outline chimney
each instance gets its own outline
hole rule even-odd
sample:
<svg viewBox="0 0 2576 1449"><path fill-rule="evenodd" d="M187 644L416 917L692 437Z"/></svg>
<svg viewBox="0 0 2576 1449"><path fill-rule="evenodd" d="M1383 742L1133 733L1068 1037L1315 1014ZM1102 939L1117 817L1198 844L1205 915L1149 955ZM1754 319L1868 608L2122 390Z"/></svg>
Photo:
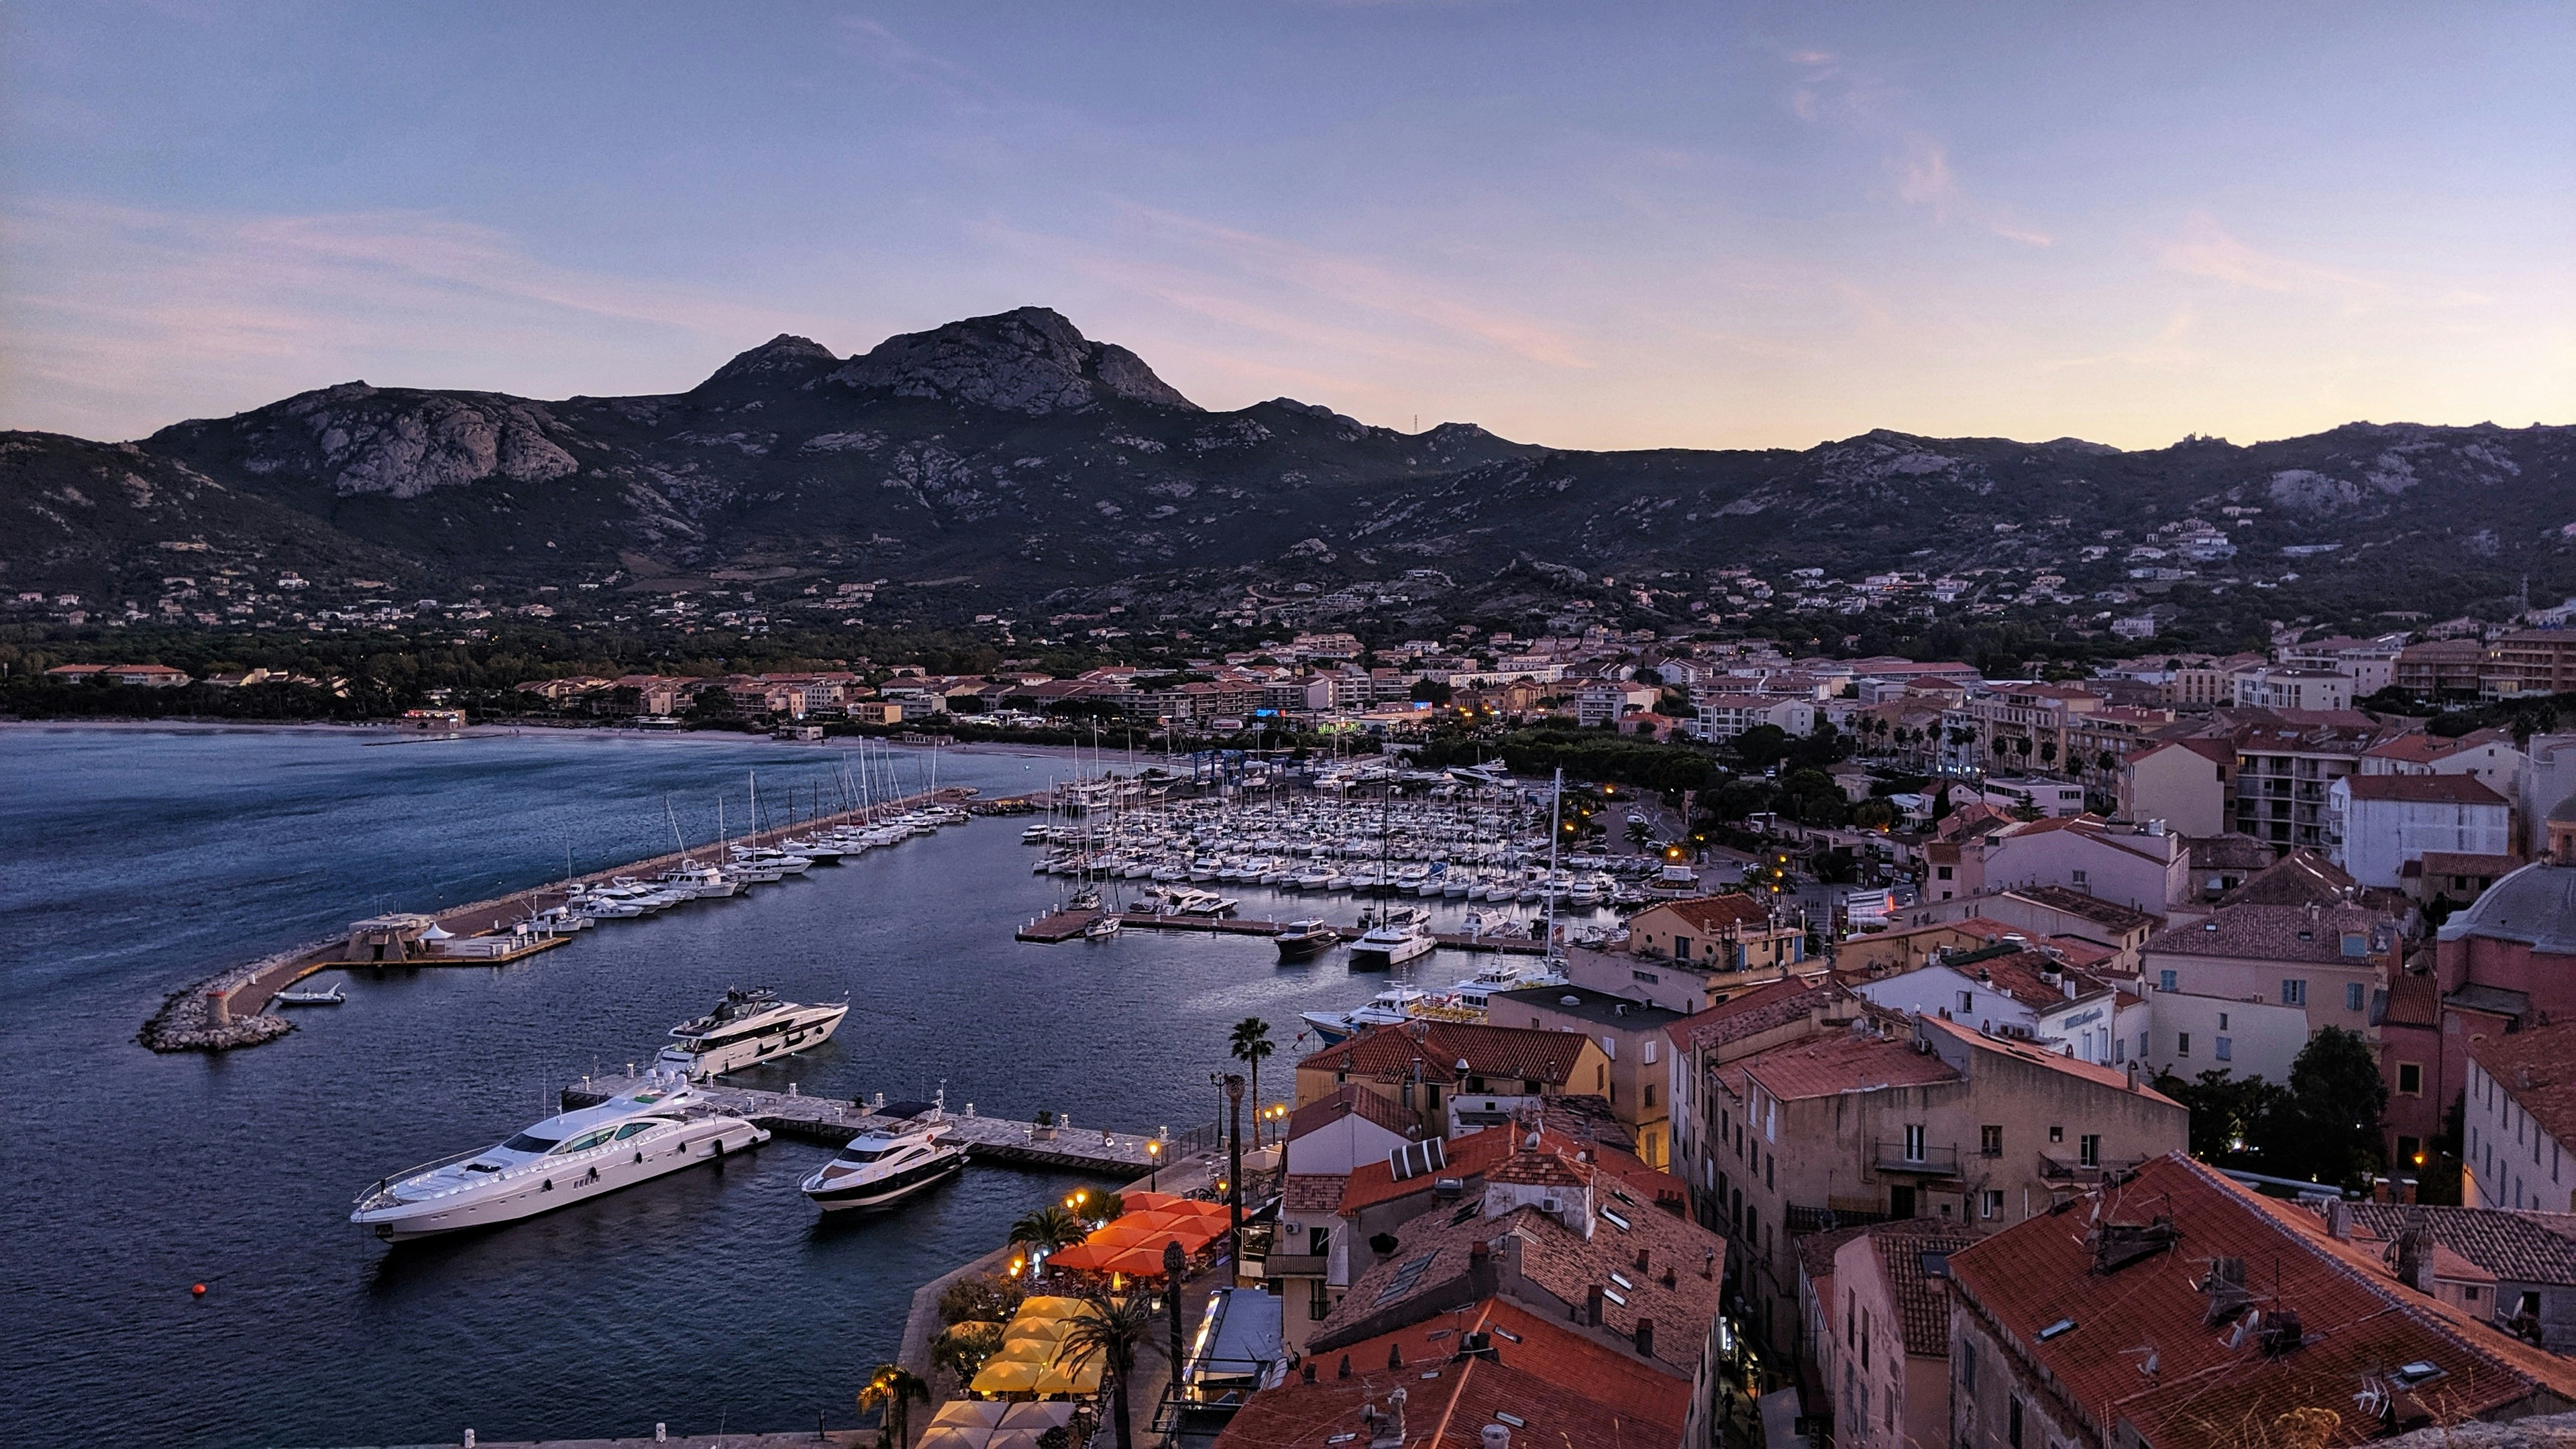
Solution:
<svg viewBox="0 0 2576 1449"><path fill-rule="evenodd" d="M1598 1284L1588 1288L1584 1309L1584 1323L1588 1326L1599 1327L1603 1321L1604 1301L1603 1290Z"/></svg>
<svg viewBox="0 0 2576 1449"><path fill-rule="evenodd" d="M2140 1091L2140 1072L2137 1062L2133 1059L2126 1064L2127 1089L2133 1093Z"/></svg>
<svg viewBox="0 0 2576 1449"><path fill-rule="evenodd" d="M2339 1241L2350 1243L2353 1232L2353 1215L2349 1202L2338 1196L2327 1205L2326 1222L2330 1236Z"/></svg>
<svg viewBox="0 0 2576 1449"><path fill-rule="evenodd" d="M1352 1365L1348 1353L1340 1356L1337 1372L1337 1379L1348 1380L1352 1375Z"/></svg>
<svg viewBox="0 0 2576 1449"><path fill-rule="evenodd" d="M1301 1381L1310 1385L1317 1381L1317 1370L1314 1361L1308 1360L1301 1365Z"/></svg>
<svg viewBox="0 0 2576 1449"><path fill-rule="evenodd" d="M1480 1449L1510 1449L1511 1439L1509 1427L1499 1423L1490 1423L1483 1426L1480 1432Z"/></svg>
<svg viewBox="0 0 2576 1449"><path fill-rule="evenodd" d="M1470 1245L1467 1273L1469 1295L1478 1302L1492 1296L1498 1291L1498 1271L1489 1245L1481 1240Z"/></svg>
<svg viewBox="0 0 2576 1449"><path fill-rule="evenodd" d="M1387 1368L1391 1370L1401 1370L1405 1365L1399 1342L1390 1342Z"/></svg>

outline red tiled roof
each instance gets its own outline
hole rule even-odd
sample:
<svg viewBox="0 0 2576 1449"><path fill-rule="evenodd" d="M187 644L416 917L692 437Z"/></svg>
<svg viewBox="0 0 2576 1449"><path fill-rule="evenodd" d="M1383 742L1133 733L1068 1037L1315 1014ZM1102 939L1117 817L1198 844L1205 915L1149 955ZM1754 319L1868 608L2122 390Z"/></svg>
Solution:
<svg viewBox="0 0 2576 1449"><path fill-rule="evenodd" d="M1848 999L1851 993L1825 979L1791 977L1763 984L1669 1025L1665 1032L1679 1050L1688 1051L1742 1039L1801 1020L1817 1008Z"/></svg>
<svg viewBox="0 0 2576 1449"><path fill-rule="evenodd" d="M1717 932L1729 930L1766 930L1771 924L1770 911L1764 903L1745 893L1731 893L1721 895L1681 899L1659 903L1638 914L1644 915L1662 911L1672 912L1693 929L1704 932Z"/></svg>
<svg viewBox="0 0 2576 1449"><path fill-rule="evenodd" d="M2524 863L2518 856L2507 855L2426 851L2420 859L2423 876L2463 875L2475 877L2500 877L2517 869Z"/></svg>
<svg viewBox="0 0 2576 1449"><path fill-rule="evenodd" d="M2473 776L2460 774L2378 774L2346 776L2340 782L2355 800L2503 806L2509 802Z"/></svg>
<svg viewBox="0 0 2576 1449"><path fill-rule="evenodd" d="M1605 1449L1666 1449L1679 1442L1690 1406L1691 1382L1500 1298L1488 1300L1314 1357L1316 1382L1294 1380L1252 1396L1215 1441L1219 1449L1323 1449L1360 1429L1359 1408L1372 1402L1382 1409L1394 1388L1405 1389L1407 1449L1479 1449L1482 1429L1504 1412L1516 1419L1515 1444L1577 1444ZM1466 1333L1489 1334L1490 1356L1456 1357Z"/></svg>
<svg viewBox="0 0 2576 1449"><path fill-rule="evenodd" d="M1772 1048L1734 1063L1729 1071L1744 1073L1777 1098L1791 1100L1887 1087L1927 1085L1958 1080L1960 1075L1937 1056L1918 1054L1907 1037L1840 1031Z"/></svg>
<svg viewBox="0 0 2576 1449"><path fill-rule="evenodd" d="M2517 1032L2471 1038L2468 1054L2541 1128L2560 1143L2576 1142L2576 1021L2527 1027Z"/></svg>
<svg viewBox="0 0 2576 1449"><path fill-rule="evenodd" d="M2576 1398L2576 1365L2514 1340L2466 1314L2397 1285L2372 1251L2328 1237L2313 1212L2257 1196L2177 1152L2148 1163L2124 1184L2099 1190L2104 1220L2140 1222L2167 1215L2182 1235L2173 1249L2107 1273L2098 1269L2088 1240L2089 1211L2035 1216L1950 1257L1953 1284L1970 1311L2001 1328L2014 1352L2034 1361L2103 1438L2124 1419L2157 1449L2231 1449L2248 1441L2248 1426L2270 1425L2292 1410L2330 1404L2342 1412L2317 1449L2337 1449L2381 1436L2376 1417L2351 1411L2354 1393L2404 1363L2427 1362L2439 1375L2416 1386L2406 1401L2443 1424L2504 1410L2542 1393ZM2287 1353L2266 1354L2254 1333L2231 1348L2229 1332L2206 1325L2208 1299L2198 1283L2216 1256L2243 1260L2257 1307L2269 1318L2285 1308L2298 1313L2303 1342ZM2140 1345L2152 1343L2158 1368L2143 1374ZM2040 1331L2062 1320L2072 1324L2041 1342Z"/></svg>
<svg viewBox="0 0 2576 1449"><path fill-rule="evenodd" d="M1926 1254L1945 1255L1961 1251L1978 1241L1972 1233L1906 1231L1918 1219L1904 1223L1881 1225L1869 1231L1870 1240L1897 1310L1906 1354L1917 1357L1946 1358L1949 1352L1950 1304L1946 1278L1926 1275L1923 1260Z"/></svg>
<svg viewBox="0 0 2576 1449"><path fill-rule="evenodd" d="M1486 1173L1486 1182L1530 1186L1580 1186L1591 1179L1591 1172L1555 1152L1535 1150L1516 1151Z"/></svg>
<svg viewBox="0 0 2576 1449"><path fill-rule="evenodd" d="M1562 1086L1568 1081L1588 1037L1573 1033L1476 1024L1433 1021L1381 1026L1351 1040L1316 1052L1298 1062L1298 1067L1347 1072L1392 1081L1408 1078L1416 1061L1421 1063L1424 1079L1445 1083L1465 1074ZM1461 1060L1468 1064L1463 1074L1455 1066Z"/></svg>
<svg viewBox="0 0 2576 1449"><path fill-rule="evenodd" d="M2004 1054L2103 1086L2131 1092L2131 1082L2126 1069L2083 1061L2063 1052L2054 1052L2004 1038L1987 1036L1955 1021L1934 1017L1915 1018L1923 1028L1946 1033L1981 1050ZM2179 1107L2175 1102L2145 1085L2143 1077L2133 1091L2137 1096ZM1925 1060L1939 1061L1937 1056Z"/></svg>
<svg viewBox="0 0 2576 1449"><path fill-rule="evenodd" d="M1447 1177L1473 1182L1514 1152L1515 1129L1505 1127L1488 1129L1449 1139L1443 1145L1446 1165L1434 1173L1398 1180L1386 1161L1365 1162L1356 1166L1344 1183L1338 1210L1345 1217L1379 1203L1431 1190L1436 1178ZM1569 1150L1576 1150L1571 1140L1543 1133L1543 1142L1560 1142Z"/></svg>
<svg viewBox="0 0 2576 1449"><path fill-rule="evenodd" d="M2391 980L2382 1024L2431 1028L2439 1025L2440 986L2429 973L2401 972Z"/></svg>
<svg viewBox="0 0 2576 1449"><path fill-rule="evenodd" d="M1415 1121L1397 1104L1355 1083L1346 1083L1329 1094L1292 1111L1284 1139L1289 1142L1354 1114L1400 1137L1413 1137L1418 1130Z"/></svg>

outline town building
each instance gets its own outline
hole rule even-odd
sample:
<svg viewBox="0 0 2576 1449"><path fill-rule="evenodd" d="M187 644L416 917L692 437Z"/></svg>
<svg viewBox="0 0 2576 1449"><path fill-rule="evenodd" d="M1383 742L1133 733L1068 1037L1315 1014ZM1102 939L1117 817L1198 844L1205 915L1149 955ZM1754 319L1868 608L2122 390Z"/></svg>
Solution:
<svg viewBox="0 0 2576 1449"><path fill-rule="evenodd" d="M1874 1005L1906 1015L1943 1015L1990 1035L2000 1035L2110 1067L2126 1063L2129 1046L2147 1026L2148 1009L2140 997L2066 965L2042 949L2014 940L1966 951L1949 953L1913 970L1853 984L1851 990Z"/></svg>
<svg viewBox="0 0 2576 1449"><path fill-rule="evenodd" d="M2150 1038L2138 1051L2154 1069L2188 1077L2213 1067L2285 1081L2287 1060L2318 1031L2333 1026L2375 1043L2374 1013L2402 961L2404 945L2399 921L2369 906L2348 901L2332 906L2223 905L2205 919L2151 937L2140 953L2151 1012Z"/></svg>
<svg viewBox="0 0 2576 1449"><path fill-rule="evenodd" d="M1668 1028L1685 1017L1685 1013L1592 988L1571 984L1497 993L1489 998L1487 1017L1490 1024L1587 1035L1595 1041L1610 1064L1605 1096L1616 1118L1633 1131L1636 1154L1648 1165L1661 1168L1669 1161L1670 1076Z"/></svg>
<svg viewBox="0 0 2576 1449"><path fill-rule="evenodd" d="M2576 1216L2555 1212L2498 1210L2469 1207L2360 1202L2348 1204L2358 1243L2367 1235L2389 1245L2386 1254L2401 1281L2557 1355L2576 1351ZM2435 1249L2401 1254L2400 1247L2409 1233L2423 1234Z"/></svg>
<svg viewBox="0 0 2576 1449"><path fill-rule="evenodd" d="M1670 1170L1687 1185L1696 1220L1710 1226L1726 1220L1729 1211L1719 1172L1720 1160L1735 1161L1732 1138L1719 1134L1720 1117L1712 1098L1717 1071L1739 1058L1838 1029L1862 1013L1862 1002L1848 990L1824 977L1790 978L1759 985L1669 1026L1673 1113Z"/></svg>
<svg viewBox="0 0 2576 1449"><path fill-rule="evenodd" d="M1802 1284L1802 1297L1815 1296L1817 1378L1827 1397L1836 1449L1939 1449L1948 1443L1950 1412L1948 1256L1972 1246L1977 1236L1946 1225L1916 1220L1868 1226L1836 1235L1832 1272L1821 1285Z"/></svg>
<svg viewBox="0 0 2576 1449"><path fill-rule="evenodd" d="M2258 1195L2177 1151L2089 1189L2070 1214L2025 1222L1947 1257L1951 1302L1951 1443L1961 1449L2234 1449L2247 1444L2346 1445L2412 1429L2562 1411L2576 1401L2576 1367L2400 1282L2375 1248L2338 1235L2314 1211Z"/></svg>
<svg viewBox="0 0 2576 1449"><path fill-rule="evenodd" d="M1805 960L1806 931L1802 924L1784 917L1771 903L1752 894L1740 892L1660 902L1636 913L1629 921L1630 949L1637 956L1678 965L1695 965L1711 971L1778 975Z"/></svg>
<svg viewBox="0 0 2576 1449"><path fill-rule="evenodd" d="M1714 741L1728 740L1753 728L1769 724L1792 736L1804 736L1813 732L1817 711L1813 696L1738 692L1701 689L1693 691L1696 733L1703 739Z"/></svg>
<svg viewBox="0 0 2576 1449"><path fill-rule="evenodd" d="M2502 855L2512 851L2511 805L2507 798L2472 775L2464 774L2357 774L2334 781L2327 789L2329 857L2364 885L2392 888L2400 886L2407 865L2431 851L2476 855Z"/></svg>
<svg viewBox="0 0 2576 1449"><path fill-rule="evenodd" d="M2276 710L2329 712L2350 710L2356 692L2353 677L2333 669L2266 665L2235 675L2233 703L2240 707Z"/></svg>
<svg viewBox="0 0 2576 1449"><path fill-rule="evenodd" d="M1833 1222L1930 1217L1981 1235L2038 1214L2085 1182L2185 1145L2188 1113L2128 1071L2083 1062L1934 1016L1904 1019L1872 1009L1845 1028L1738 1058L1713 1072L1697 1140L1710 1145L1723 1230L1739 1256L1741 1294L1752 1307L1754 1326L1777 1347L1796 1322L1794 1236Z"/></svg>
<svg viewBox="0 0 2576 1449"><path fill-rule="evenodd" d="M2462 1202L2471 1207L2576 1211L2576 1021L2526 1026L2508 1033L2478 1034L2469 1041L2462 1125L2463 1163Z"/></svg>
<svg viewBox="0 0 2576 1449"><path fill-rule="evenodd" d="M1462 1097L1472 1100L1481 1114L1510 1113L1525 1104L1574 1093L1607 1096L1611 1063L1589 1035L1482 1024L1419 1020L1382 1026L1302 1058L1295 1067L1297 1108L1319 1101L1345 1085L1357 1085L1396 1107L1418 1137L1450 1136L1454 1110Z"/></svg>
<svg viewBox="0 0 2576 1449"><path fill-rule="evenodd" d="M2228 779L2237 754L2230 741L2210 735L2161 740L2135 749L2122 760L2116 785L2117 818L2134 824L2160 819L2172 831L2188 837L2216 836L2227 830Z"/></svg>

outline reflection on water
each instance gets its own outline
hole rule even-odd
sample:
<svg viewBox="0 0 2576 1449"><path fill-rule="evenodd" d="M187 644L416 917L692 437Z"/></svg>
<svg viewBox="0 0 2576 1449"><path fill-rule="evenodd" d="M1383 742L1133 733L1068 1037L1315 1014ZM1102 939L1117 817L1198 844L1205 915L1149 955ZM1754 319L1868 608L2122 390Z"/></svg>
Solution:
<svg viewBox="0 0 2576 1449"><path fill-rule="evenodd" d="M600 928L517 966L344 972L347 1005L299 1010L289 1038L229 1057L151 1056L129 1038L160 997L215 965L323 935L367 913L461 903L559 876L568 849L585 869L667 847L665 804L697 835L713 832L718 791L737 827L747 771L758 768L764 805L830 779L833 755L761 742L542 736L372 749L351 733L72 729L0 732L1 1052L11 1064L12 1211L0 1217L0 1359L13 1365L10 1440L65 1441L107 1425L144 1444L390 1443L638 1434L851 1422L859 1376L894 1351L913 1289L1000 1242L1012 1218L1065 1192L1070 1176L981 1166L886 1213L820 1215L795 1188L827 1152L792 1140L503 1229L388 1248L346 1224L351 1197L387 1172L505 1137L553 1108L565 1081L646 1061L666 1031L738 984L856 1003L831 1047L745 1076L747 1084L844 1097L926 1098L945 1081L952 1107L1022 1118L1049 1107L1088 1127L1186 1127L1212 1116L1226 1028L1245 1015L1268 1018L1282 1046L1263 1078L1273 1098L1288 1093L1299 1011L1357 1004L1385 981L1322 961L1283 969L1267 940L1130 931L1109 942L1025 946L1010 931L1059 896L1010 821L978 821L729 900ZM946 754L941 780L1016 794L1070 769L1058 758ZM1352 915L1353 907L1230 887L1248 915ZM1412 978L1437 987L1472 973L1478 958L1442 952L1412 964Z"/></svg>

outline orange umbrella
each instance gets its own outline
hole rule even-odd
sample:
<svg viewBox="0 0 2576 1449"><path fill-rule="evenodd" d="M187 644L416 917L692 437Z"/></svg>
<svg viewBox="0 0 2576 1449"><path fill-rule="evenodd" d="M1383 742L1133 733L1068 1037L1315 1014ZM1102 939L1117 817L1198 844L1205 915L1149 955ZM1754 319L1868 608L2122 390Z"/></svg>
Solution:
<svg viewBox="0 0 2576 1449"><path fill-rule="evenodd" d="M1126 1244L1103 1244L1088 1241L1059 1250L1046 1260L1050 1267L1076 1271L1101 1271L1105 1260Z"/></svg>
<svg viewBox="0 0 2576 1449"><path fill-rule="evenodd" d="M1229 1220L1231 1211L1227 1204L1187 1200L1173 1206L1168 1211Z"/></svg>
<svg viewBox="0 0 2576 1449"><path fill-rule="evenodd" d="M1114 1221L1121 1227L1136 1226L1149 1232L1166 1230L1180 1223L1191 1220L1197 1215L1160 1210L1147 1210L1140 1212L1131 1212Z"/></svg>
<svg viewBox="0 0 2576 1449"><path fill-rule="evenodd" d="M1162 1245L1141 1244L1123 1249L1109 1259L1106 1266L1108 1271L1144 1277L1159 1277L1164 1271L1164 1251Z"/></svg>
<svg viewBox="0 0 2576 1449"><path fill-rule="evenodd" d="M1162 1209L1185 1200L1175 1195L1148 1190L1123 1193L1120 1200L1130 1213Z"/></svg>

